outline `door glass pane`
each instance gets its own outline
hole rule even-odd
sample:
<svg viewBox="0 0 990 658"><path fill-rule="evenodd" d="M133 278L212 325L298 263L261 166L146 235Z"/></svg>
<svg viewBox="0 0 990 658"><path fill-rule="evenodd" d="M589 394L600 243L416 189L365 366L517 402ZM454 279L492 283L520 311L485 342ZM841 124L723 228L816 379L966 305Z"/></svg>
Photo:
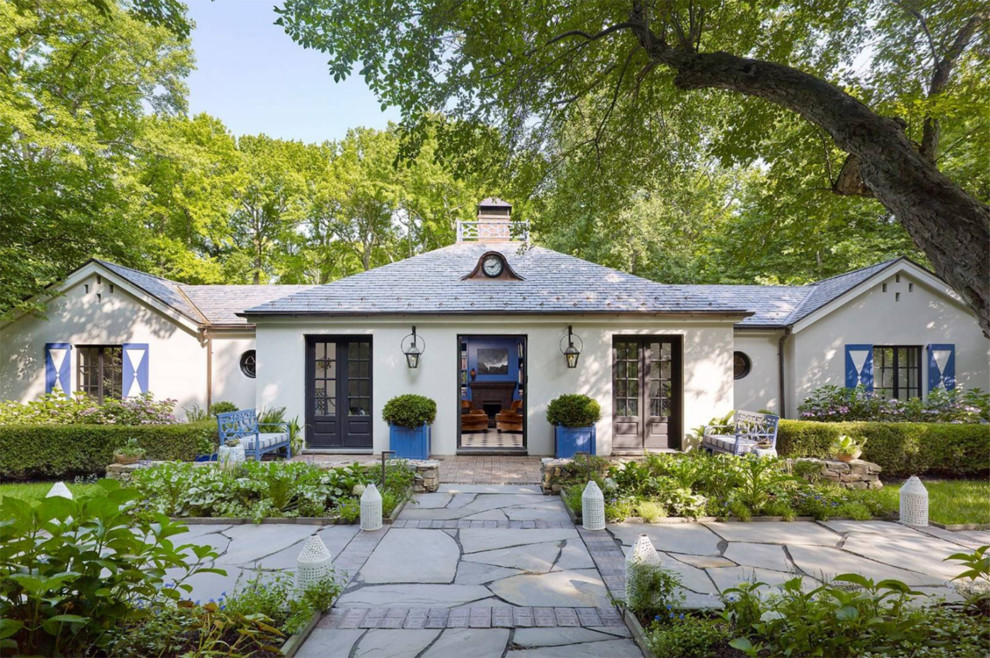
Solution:
<svg viewBox="0 0 990 658"><path fill-rule="evenodd" d="M107 347L103 349L103 388L102 393L104 398L122 399L122 347Z"/></svg>
<svg viewBox="0 0 990 658"><path fill-rule="evenodd" d="M314 414L318 416L335 416L336 374L336 343L321 341L314 344L314 355L315 359L313 388L314 392Z"/></svg>

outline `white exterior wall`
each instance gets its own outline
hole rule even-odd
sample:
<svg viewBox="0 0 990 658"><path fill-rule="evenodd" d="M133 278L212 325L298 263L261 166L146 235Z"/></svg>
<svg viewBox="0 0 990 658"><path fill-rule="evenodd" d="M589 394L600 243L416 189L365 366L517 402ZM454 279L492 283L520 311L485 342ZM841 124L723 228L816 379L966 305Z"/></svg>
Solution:
<svg viewBox="0 0 990 658"><path fill-rule="evenodd" d="M734 381L734 409L752 411L768 410L779 414L779 379L778 342L783 331L736 330L734 337L735 345L733 350L743 352L750 358L752 366L749 375Z"/></svg>
<svg viewBox="0 0 990 658"><path fill-rule="evenodd" d="M212 334L212 402L227 401L232 402L241 409L254 408L256 395L255 379L247 377L240 368L240 358L245 351L256 349L254 332L220 334Z"/></svg>
<svg viewBox="0 0 990 658"><path fill-rule="evenodd" d="M433 427L432 451L436 454L455 454L457 447L457 424L459 416L459 356L458 335L525 335L527 339L527 446L530 455L550 455L553 451L553 434L544 414L549 401L560 394L576 392L592 396L601 403L603 416L597 427L598 454L610 454L612 441L611 352L613 334L680 335L684 337L683 429L686 434L732 404L732 321L574 317L536 317L523 319L413 318L386 319L354 318L332 320L260 319L256 330L258 362L257 407L286 406L288 419L297 415L301 423L305 421L305 335L373 335L373 451L378 452L388 447L389 432L380 414L385 403L397 394L416 393L435 399L439 411ZM577 369L567 369L558 345L569 323L585 343ZM408 369L399 343L415 323L418 335L427 343L418 369Z"/></svg>
<svg viewBox="0 0 990 658"><path fill-rule="evenodd" d="M983 337L974 315L951 297L949 290L932 288L929 281L902 269L897 282L893 272L856 296L832 309L830 304L822 309L820 319L814 314L795 325L794 335L788 338L788 379L790 383L786 404L789 417L796 417L798 405L815 389L826 384L845 386L845 344L857 344L922 346L922 392L927 393L928 355L923 346L934 343L950 343L955 345L955 370L957 385L967 389L977 387L986 390L990 384L990 341ZM887 291L883 292L882 283L887 283Z"/></svg>
<svg viewBox="0 0 990 658"><path fill-rule="evenodd" d="M61 342L72 343L70 375L71 388L75 390L77 383L78 353L76 345L117 345L132 342L149 344L149 390L157 399L172 398L177 400L176 413L181 416L183 407L206 403L206 352L194 331L157 310L150 304L129 293L117 282L112 293L109 279L104 275L102 284L97 284L96 274L90 274L67 288L64 295L53 299L47 306L47 319L24 316L0 328L0 398L25 402L37 399L45 393L45 343ZM97 301L97 294L102 295L102 301Z"/></svg>

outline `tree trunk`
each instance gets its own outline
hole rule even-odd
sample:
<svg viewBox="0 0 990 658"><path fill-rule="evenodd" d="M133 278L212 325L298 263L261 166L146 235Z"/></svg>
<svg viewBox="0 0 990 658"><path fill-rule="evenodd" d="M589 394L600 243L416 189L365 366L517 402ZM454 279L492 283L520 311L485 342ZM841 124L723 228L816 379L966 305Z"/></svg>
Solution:
<svg viewBox="0 0 990 658"><path fill-rule="evenodd" d="M827 131L839 147L859 159L862 178L873 194L903 225L917 246L926 254L937 274L956 290L976 315L983 333L990 338L990 208L970 196L946 177L914 147L894 120L877 115L856 99L824 81L783 65L744 58L721 52L703 54L669 48L645 28L634 29L641 44L655 61L677 70L674 84L683 89L715 88L733 91L760 98L792 110Z"/></svg>

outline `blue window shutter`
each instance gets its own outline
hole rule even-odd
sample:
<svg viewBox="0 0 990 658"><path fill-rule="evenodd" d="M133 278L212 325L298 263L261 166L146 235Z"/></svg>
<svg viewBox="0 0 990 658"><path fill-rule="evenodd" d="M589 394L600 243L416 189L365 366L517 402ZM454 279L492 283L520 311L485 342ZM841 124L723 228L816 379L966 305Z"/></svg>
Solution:
<svg viewBox="0 0 990 658"><path fill-rule="evenodd" d="M149 345L145 343L124 343L122 347L123 354L122 375L122 395L128 397L148 393L149 369Z"/></svg>
<svg viewBox="0 0 990 658"><path fill-rule="evenodd" d="M928 391L932 391L941 386L950 391L955 389L955 349L954 344L931 344L927 346L928 352Z"/></svg>
<svg viewBox="0 0 990 658"><path fill-rule="evenodd" d="M873 366L873 346L869 344L847 344L845 348L845 383L847 388L854 388L859 385L863 385L868 392L872 392L874 387Z"/></svg>
<svg viewBox="0 0 990 658"><path fill-rule="evenodd" d="M70 352L72 346L68 343L45 343L45 393L51 393L56 387L64 392L67 396L71 394L71 359Z"/></svg>

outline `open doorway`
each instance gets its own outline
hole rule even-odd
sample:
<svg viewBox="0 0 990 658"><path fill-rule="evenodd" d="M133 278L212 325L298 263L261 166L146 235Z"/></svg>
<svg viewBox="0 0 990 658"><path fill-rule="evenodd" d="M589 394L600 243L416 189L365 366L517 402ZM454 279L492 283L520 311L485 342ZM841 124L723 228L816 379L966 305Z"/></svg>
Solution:
<svg viewBox="0 0 990 658"><path fill-rule="evenodd" d="M527 449L526 432L526 336L465 336L458 336L458 396L460 411L458 422L458 452L517 453L525 454Z"/></svg>

